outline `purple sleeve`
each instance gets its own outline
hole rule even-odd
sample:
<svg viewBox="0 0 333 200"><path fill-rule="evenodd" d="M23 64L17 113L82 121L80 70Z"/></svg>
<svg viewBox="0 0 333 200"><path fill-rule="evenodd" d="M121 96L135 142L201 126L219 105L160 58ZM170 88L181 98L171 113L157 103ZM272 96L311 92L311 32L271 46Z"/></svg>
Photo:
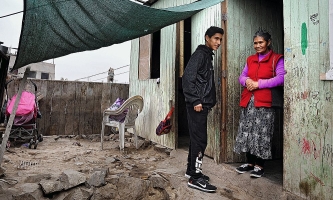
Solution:
<svg viewBox="0 0 333 200"><path fill-rule="evenodd" d="M258 81L259 89L268 88L270 88L278 86L284 85L284 76L286 73L285 69L284 68L284 61L283 57L278 60L275 71L276 75L275 77L268 79L259 79Z"/></svg>
<svg viewBox="0 0 333 200"><path fill-rule="evenodd" d="M248 65L246 64L239 78L239 82L241 85L245 87L246 85L246 81L249 77L248 76Z"/></svg>

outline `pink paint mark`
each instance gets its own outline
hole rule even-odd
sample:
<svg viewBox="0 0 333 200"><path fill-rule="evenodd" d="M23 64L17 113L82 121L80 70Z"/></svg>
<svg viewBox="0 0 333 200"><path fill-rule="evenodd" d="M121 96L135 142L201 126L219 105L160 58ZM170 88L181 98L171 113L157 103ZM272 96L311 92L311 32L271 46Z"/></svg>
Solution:
<svg viewBox="0 0 333 200"><path fill-rule="evenodd" d="M315 180L319 183L322 185L320 186L325 186L325 185L320 178L317 177L311 173L310 173Z"/></svg>
<svg viewBox="0 0 333 200"><path fill-rule="evenodd" d="M307 99L309 95L309 92L307 91L303 91L305 92L301 92L301 98L303 99Z"/></svg>
<svg viewBox="0 0 333 200"><path fill-rule="evenodd" d="M303 142L302 153L305 154L310 154L311 153L310 146L310 142L304 138L303 137Z"/></svg>

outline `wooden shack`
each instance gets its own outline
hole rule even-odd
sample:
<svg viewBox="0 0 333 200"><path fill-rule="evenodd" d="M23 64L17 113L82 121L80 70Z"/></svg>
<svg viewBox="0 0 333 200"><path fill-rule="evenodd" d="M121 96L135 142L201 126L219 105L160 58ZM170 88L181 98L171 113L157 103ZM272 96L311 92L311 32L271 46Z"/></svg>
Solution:
<svg viewBox="0 0 333 200"><path fill-rule="evenodd" d="M277 112L272 153L275 159L283 159L283 185L286 190L303 197L314 199L332 199L332 163L333 157L332 136L333 116L332 97L332 81L320 79L320 74L327 73L333 67L330 63L330 55L333 51L333 45L329 46L329 35L333 34L333 28L332 0L306 0L302 1L290 0L226 0L220 4L206 9L181 22L166 27L152 34L136 39L132 41L130 76L130 96L138 94L142 95L144 99L144 108L137 121L137 128L141 136L173 149L185 147L183 141L188 141L188 135L185 104L181 86L181 79L184 69L189 58L199 44L203 44L205 30L211 26L219 26L225 30L222 47L215 52L214 62L218 103L210 113L208 123L208 145L206 154L219 163L240 162L246 158L233 153L233 146L238 127L240 110L239 104L241 89L238 79L246 61L246 57L254 53L252 41L254 33L260 28L267 30L272 34L274 52L284 53L285 65L287 72L285 80L285 102L284 109ZM159 122L166 116L171 106L175 106L172 131L168 135L156 136L155 130ZM151 6L157 8L163 8L176 6L194 2L194 0L159 0Z"/></svg>
<svg viewBox="0 0 333 200"><path fill-rule="evenodd" d="M139 94L144 97L145 106L142 114L137 124L141 136L173 149L182 145L181 141L188 140L188 133L185 104L181 86L181 79L185 67L191 55L199 44L204 44L204 34L207 28L214 26L222 27L225 31L222 45L218 51L214 52L214 67L218 102L209 115L207 155L212 157L218 162L234 162L243 160L245 158L235 155L232 150L234 139L237 132L239 112L239 96L242 88L238 82L238 77L245 63L246 57L254 52L252 45L253 34L260 28L265 28L274 33L274 48L278 53L283 53L283 18L282 1L247 0L224 1L224 2L206 9L185 20L162 29L152 34L133 40L132 44L130 78L130 95ZM175 106L172 133L158 137L155 133L156 126L167 114L171 106ZM151 6L158 8L172 7L194 2L193 0L171 1L160 0ZM281 146L283 140L279 140L276 146ZM279 152L282 156L282 148Z"/></svg>

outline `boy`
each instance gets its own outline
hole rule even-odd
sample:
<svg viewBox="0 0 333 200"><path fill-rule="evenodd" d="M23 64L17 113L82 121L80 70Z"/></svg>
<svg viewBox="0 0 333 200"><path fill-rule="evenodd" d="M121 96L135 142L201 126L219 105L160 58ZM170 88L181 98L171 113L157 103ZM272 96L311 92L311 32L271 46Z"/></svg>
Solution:
<svg viewBox="0 0 333 200"><path fill-rule="evenodd" d="M188 186L194 188L207 192L216 192L216 187L208 183L209 177L203 174L202 173L202 161L207 144L207 119L208 113L216 103L216 95L214 79L214 72L212 62L214 53L213 50L217 50L221 44L222 38L224 31L218 27L212 26L205 32L205 45L199 45L196 50L192 55L185 69L182 82L184 96L186 103L190 140L187 169L185 176L189 178Z"/></svg>

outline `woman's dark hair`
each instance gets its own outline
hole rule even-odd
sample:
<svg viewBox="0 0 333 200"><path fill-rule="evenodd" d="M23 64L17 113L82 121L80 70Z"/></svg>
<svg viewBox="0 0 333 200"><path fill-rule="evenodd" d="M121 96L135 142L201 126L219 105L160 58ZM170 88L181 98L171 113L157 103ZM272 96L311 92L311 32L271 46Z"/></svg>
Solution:
<svg viewBox="0 0 333 200"><path fill-rule="evenodd" d="M260 36L258 37L263 37L263 39L267 42L271 41L271 36L269 32L261 29L259 30L254 34L253 39L253 41L255 37ZM270 49L271 49L271 44L267 47Z"/></svg>
<svg viewBox="0 0 333 200"><path fill-rule="evenodd" d="M210 38L217 33L219 33L223 35L224 34L224 30L223 29L219 27L211 26L212 27L208 28L205 34L206 37L206 35Z"/></svg>

